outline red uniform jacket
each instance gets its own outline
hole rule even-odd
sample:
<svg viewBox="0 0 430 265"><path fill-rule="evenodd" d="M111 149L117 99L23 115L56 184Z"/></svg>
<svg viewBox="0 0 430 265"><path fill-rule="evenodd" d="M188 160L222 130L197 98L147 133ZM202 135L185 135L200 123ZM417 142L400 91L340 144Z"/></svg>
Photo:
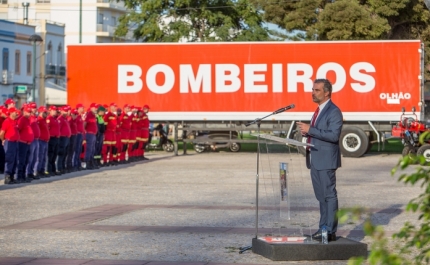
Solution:
<svg viewBox="0 0 430 265"><path fill-rule="evenodd" d="M62 137L66 137L70 138L71 134L71 129L68 121L67 118L62 115L60 115L58 119L60 126L60 136Z"/></svg>
<svg viewBox="0 0 430 265"><path fill-rule="evenodd" d="M122 113L120 117L120 122L119 127L120 125L121 130L128 131L130 131L131 127L131 118L128 114L124 113Z"/></svg>
<svg viewBox="0 0 430 265"><path fill-rule="evenodd" d="M40 131L40 135L39 139L43 141L48 142L50 138L50 134L49 129L47 123L47 119L39 116L37 119L37 121Z"/></svg>
<svg viewBox="0 0 430 265"><path fill-rule="evenodd" d="M97 124L97 120L95 115L92 111L88 111L85 118L86 125L85 127L86 133L95 134L97 133L97 128L98 130Z"/></svg>
<svg viewBox="0 0 430 265"><path fill-rule="evenodd" d="M9 117L5 119L5 120L2 124L1 130L4 131L5 131L5 139L9 141L14 142L18 141L20 138L20 137L17 125L17 121L15 120L13 120Z"/></svg>
<svg viewBox="0 0 430 265"><path fill-rule="evenodd" d="M49 115L46 120L47 125L49 130L50 136L51 137L59 137L60 135L60 130L59 121L56 117Z"/></svg>
<svg viewBox="0 0 430 265"><path fill-rule="evenodd" d="M69 117L68 120L71 131L71 135L76 135L77 133L77 119L78 118L74 119L71 117Z"/></svg>
<svg viewBox="0 0 430 265"><path fill-rule="evenodd" d="M85 133L84 124L83 119L82 121L82 116L80 115L78 115L76 119L77 134L78 133L84 134Z"/></svg>
<svg viewBox="0 0 430 265"><path fill-rule="evenodd" d="M20 137L19 141L22 142L29 144L34 141L34 135L31 127L30 118L24 117L26 116L21 116L18 121L18 128Z"/></svg>
<svg viewBox="0 0 430 265"><path fill-rule="evenodd" d="M117 115L111 112L109 112L104 115L104 119L106 127L106 130L113 131L115 131L117 127Z"/></svg>
<svg viewBox="0 0 430 265"><path fill-rule="evenodd" d="M35 141L36 140L40 138L40 131L39 126L37 120L37 116L33 115L31 115L30 118L30 124L33 131Z"/></svg>

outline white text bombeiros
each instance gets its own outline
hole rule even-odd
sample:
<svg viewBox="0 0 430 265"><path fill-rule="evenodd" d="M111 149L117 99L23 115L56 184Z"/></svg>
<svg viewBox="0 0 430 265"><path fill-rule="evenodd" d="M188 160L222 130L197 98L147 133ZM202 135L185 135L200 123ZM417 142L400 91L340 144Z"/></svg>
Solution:
<svg viewBox="0 0 430 265"><path fill-rule="evenodd" d="M317 70L315 76L313 67L309 64L303 63L273 64L244 64L242 69L237 64L200 64L195 72L191 64L183 64L179 65L179 77L176 76L174 71L171 66L164 64L158 64L151 66L144 74L142 68L138 65L118 65L118 93L137 93L144 88L144 81L148 90L156 94L165 94L170 92L177 85L176 83L179 79L179 89L180 93L234 93L239 91L243 87L244 93L268 93L270 87L272 93L281 93L285 92L293 93L298 92L299 84L303 84L304 92L311 92L313 85L313 76L320 78L326 78L328 72L333 71L336 76L336 81L333 85L333 93L338 92L346 86L347 74L353 81L349 84L352 89L359 93L367 93L371 91L375 88L376 84L375 78L368 73L375 73L376 69L371 63L365 62L358 62L354 64L347 70L340 64L333 62L328 62L321 65ZM271 68L272 81L270 85L266 83L266 76L268 74L268 67ZM156 78L158 74L164 74L164 84L157 84ZM284 89L284 78L286 78L286 89ZM243 79L241 79L241 71L243 71ZM214 77L211 75L214 67Z"/></svg>

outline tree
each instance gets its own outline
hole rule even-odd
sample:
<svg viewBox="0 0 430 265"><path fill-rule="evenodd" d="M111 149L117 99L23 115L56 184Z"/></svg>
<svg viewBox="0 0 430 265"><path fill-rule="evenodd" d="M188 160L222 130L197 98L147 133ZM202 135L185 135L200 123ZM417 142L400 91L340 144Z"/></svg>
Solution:
<svg viewBox="0 0 430 265"><path fill-rule="evenodd" d="M383 39L387 40L410 39L420 39L425 43L426 63L430 63L430 12L425 5L423 0L313 0L283 1L251 0L256 6L264 12L263 19L291 32L296 32L308 40L312 40L317 36L319 40L360 40Z"/></svg>
<svg viewBox="0 0 430 265"><path fill-rule="evenodd" d="M262 15L246 0L178 0L174 1L164 0L122 0L125 6L132 11L118 19L120 22L115 33L118 36L125 36L132 27L135 40L146 42L174 42L183 41L194 42L199 41L203 42L210 41L260 41L269 39L268 31L262 25Z"/></svg>

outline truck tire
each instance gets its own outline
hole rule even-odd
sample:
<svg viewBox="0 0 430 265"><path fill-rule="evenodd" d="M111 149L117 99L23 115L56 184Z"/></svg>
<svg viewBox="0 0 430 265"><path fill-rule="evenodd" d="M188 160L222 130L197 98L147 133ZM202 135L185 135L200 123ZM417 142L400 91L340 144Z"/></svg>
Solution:
<svg viewBox="0 0 430 265"><path fill-rule="evenodd" d="M430 144L426 144L422 145L422 146L418 148L417 153L419 155L423 155L426 160L427 164L430 163Z"/></svg>
<svg viewBox="0 0 430 265"><path fill-rule="evenodd" d="M307 137L303 137L300 132L296 132L294 135L293 139L299 142L306 143L307 139ZM297 146L298 152L304 156L306 155L306 151L305 147L301 146Z"/></svg>
<svg viewBox="0 0 430 265"><path fill-rule="evenodd" d="M174 146L172 141L171 140L167 140L166 143L163 144L162 147L164 151L169 152L173 152L174 150Z"/></svg>
<svg viewBox="0 0 430 265"><path fill-rule="evenodd" d="M229 147L230 149L230 151L235 152L239 152L240 150L240 143L231 143Z"/></svg>
<svg viewBox="0 0 430 265"><path fill-rule="evenodd" d="M342 130L340 137L340 146L341 152L344 157L360 157L365 154L369 146L369 139L367 135L364 131L359 128L355 127L347 127Z"/></svg>

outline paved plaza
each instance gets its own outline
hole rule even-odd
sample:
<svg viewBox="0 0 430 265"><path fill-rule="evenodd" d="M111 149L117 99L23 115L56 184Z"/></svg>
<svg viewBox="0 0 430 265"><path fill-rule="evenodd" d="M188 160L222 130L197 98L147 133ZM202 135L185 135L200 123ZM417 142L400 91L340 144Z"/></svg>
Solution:
<svg viewBox="0 0 430 265"><path fill-rule="evenodd" d="M174 156L164 152L150 152L147 157L151 160L131 164L72 173L19 185L0 185L0 264L119 264L176 265L193 264L198 265L233 264L346 264L346 261L320 261L274 262L249 251L239 255L239 248L250 244L255 235L256 153L217 152ZM361 158L342 158L343 165L337 172L337 186L340 208L359 206L366 206L373 214L373 221L383 226L389 236L396 231L408 220L415 221L417 217L404 211L406 203L421 192L419 187L409 187L397 182L397 177L390 176L390 171L399 160L400 154L369 154ZM290 164L291 185L295 185L291 197L290 214L293 221L277 224L288 233L297 233L301 229L312 231L317 228L318 204L312 193L309 172L304 165L304 157L295 154L270 157L275 175L278 162L286 162ZM259 235L278 233L278 229L270 228L271 218L276 215L278 206L271 204L274 187L267 176L268 166L262 162L260 178L260 204ZM350 223L339 225L338 235L366 243L371 242L363 235L361 222Z"/></svg>

